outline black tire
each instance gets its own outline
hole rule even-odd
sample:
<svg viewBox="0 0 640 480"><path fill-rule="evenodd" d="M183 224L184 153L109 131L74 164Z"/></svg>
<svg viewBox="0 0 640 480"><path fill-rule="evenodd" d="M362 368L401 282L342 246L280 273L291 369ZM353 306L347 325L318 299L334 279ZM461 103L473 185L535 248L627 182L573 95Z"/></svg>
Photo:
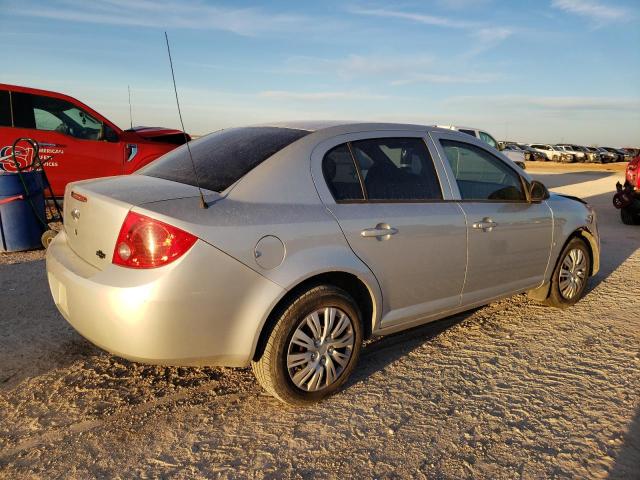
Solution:
<svg viewBox="0 0 640 480"><path fill-rule="evenodd" d="M320 401L337 391L351 374L358 361L363 340L362 316L359 307L350 295L342 289L331 285L321 285L311 289L292 300L274 324L259 355L251 364L253 372L260 385L270 394L284 403L295 405L307 405ZM350 321L353 337L353 345L350 351L350 357L334 382L315 391L308 391L296 386L287 366L287 357L293 335L305 319L314 312L329 307L333 307L345 313ZM322 360L323 355L318 355L318 361ZM324 381L326 382L327 376L325 372ZM328 356L331 352L323 354Z"/></svg>
<svg viewBox="0 0 640 480"><path fill-rule="evenodd" d="M581 238L574 237L567 244L560 255L552 275L549 295L545 302L548 306L564 309L576 303L583 296L587 286L589 274L591 270L592 260L590 251L585 242ZM582 283L570 297L563 293L561 289L560 275L563 268L563 263L573 250L580 250L584 256L585 261L584 270L584 275Z"/></svg>
<svg viewBox="0 0 640 480"><path fill-rule="evenodd" d="M640 225L640 213L629 207L624 207L620 209L620 214L622 222L626 225Z"/></svg>

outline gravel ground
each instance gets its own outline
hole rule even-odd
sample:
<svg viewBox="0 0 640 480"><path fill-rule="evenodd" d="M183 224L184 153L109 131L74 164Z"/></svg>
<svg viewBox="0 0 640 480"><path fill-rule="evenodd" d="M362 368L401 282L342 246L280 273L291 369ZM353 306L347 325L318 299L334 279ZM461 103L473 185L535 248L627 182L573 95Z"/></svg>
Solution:
<svg viewBox="0 0 640 480"><path fill-rule="evenodd" d="M522 295L404 333L368 343L357 371L345 390L322 404L306 409L289 408L262 394L248 370L213 368L165 368L132 363L110 356L89 344L66 325L50 301L42 261L0 266L0 477L86 477L333 478L631 478L640 479L640 300L640 228L623 226L609 200L619 172L574 173L537 171L535 175L554 188L588 198L598 210L603 240L603 270L591 281L589 294L573 308L561 311L540 306Z"/></svg>

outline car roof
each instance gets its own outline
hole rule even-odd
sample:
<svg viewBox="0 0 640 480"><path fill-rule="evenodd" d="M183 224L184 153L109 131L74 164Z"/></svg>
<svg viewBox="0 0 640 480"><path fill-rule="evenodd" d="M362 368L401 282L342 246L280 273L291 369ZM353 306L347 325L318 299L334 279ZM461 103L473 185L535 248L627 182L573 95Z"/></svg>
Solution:
<svg viewBox="0 0 640 480"><path fill-rule="evenodd" d="M297 120L295 121L284 121L263 123L251 126L262 127L269 127L284 128L304 130L311 132L318 132L329 129L338 129L343 128L350 131L355 129L370 130L396 130L400 129L407 130L424 130L433 129L435 126L384 122L370 122L337 120Z"/></svg>

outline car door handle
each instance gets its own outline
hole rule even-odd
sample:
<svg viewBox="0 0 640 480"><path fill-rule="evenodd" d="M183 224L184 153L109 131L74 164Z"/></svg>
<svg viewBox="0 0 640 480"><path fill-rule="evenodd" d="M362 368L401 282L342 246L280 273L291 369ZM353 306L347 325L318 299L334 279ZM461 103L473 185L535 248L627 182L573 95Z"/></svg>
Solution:
<svg viewBox="0 0 640 480"><path fill-rule="evenodd" d="M379 223L373 228L368 228L361 231L361 236L367 238L376 238L380 240L390 238L390 236L395 234L399 231L397 229L392 227L385 223Z"/></svg>
<svg viewBox="0 0 640 480"><path fill-rule="evenodd" d="M487 217L485 217L481 221L477 222L472 225L474 229L480 229L485 232L489 232L493 230L492 229L498 225L498 223L494 222L491 218Z"/></svg>
<svg viewBox="0 0 640 480"><path fill-rule="evenodd" d="M136 144L127 144L126 147L128 151L128 154L126 162L131 162L137 156L138 152L138 145Z"/></svg>

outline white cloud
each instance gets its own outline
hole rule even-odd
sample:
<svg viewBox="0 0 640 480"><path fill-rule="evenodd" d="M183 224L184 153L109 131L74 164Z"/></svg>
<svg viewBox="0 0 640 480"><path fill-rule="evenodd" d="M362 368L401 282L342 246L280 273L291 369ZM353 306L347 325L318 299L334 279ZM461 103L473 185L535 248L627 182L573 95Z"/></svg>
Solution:
<svg viewBox="0 0 640 480"><path fill-rule="evenodd" d="M504 27L500 27L496 28L483 28L478 30L473 33L473 36L484 45L493 45L501 42L512 36L515 33L512 29Z"/></svg>
<svg viewBox="0 0 640 480"><path fill-rule="evenodd" d="M445 8L457 10L465 10L474 9L486 6L487 4L492 3L493 0L436 0L436 2L441 8Z"/></svg>
<svg viewBox="0 0 640 480"><path fill-rule="evenodd" d="M426 73L422 74L415 74L403 79L398 79L391 82L392 85L399 86L423 83L442 84L471 84L488 83L499 80L500 76L493 74L466 73L458 75L453 75L430 73Z"/></svg>
<svg viewBox="0 0 640 480"><path fill-rule="evenodd" d="M590 97L568 96L538 96L516 95L500 95L496 96L460 96L447 98L444 103L451 105L468 105L497 107L507 109L514 109L531 108L549 111L625 111L640 112L640 98L632 97Z"/></svg>
<svg viewBox="0 0 640 480"><path fill-rule="evenodd" d="M363 75L381 75L397 73L399 71L422 69L432 66L435 62L435 58L430 55L362 55L352 54L342 58L331 59L305 56L290 57L286 62L286 70L294 73L311 74L328 74L345 78L350 78Z"/></svg>
<svg viewBox="0 0 640 480"><path fill-rule="evenodd" d="M286 91L276 90L261 91L258 96L265 98L271 98L285 100L319 101L335 100L340 99L356 100L365 99L382 99L389 98L386 96L359 92L341 91L309 92Z"/></svg>
<svg viewBox="0 0 640 480"><path fill-rule="evenodd" d="M463 29L477 27L478 23L463 21L447 17L429 15L395 10L383 9L351 8L349 11L354 14L390 18L395 18L407 20L428 25Z"/></svg>
<svg viewBox="0 0 640 480"><path fill-rule="evenodd" d="M88 2L76 0L61 0L44 4L33 0L6 2L2 9L13 14L75 22L113 25L164 28L207 29L223 30L246 36L252 36L267 32L276 32L294 29L311 28L312 22L307 18L300 15L269 13L257 8L235 8L211 5L198 0L189 0L182 2L171 0L142 1L130 2L123 0L100 0Z"/></svg>
<svg viewBox="0 0 640 480"><path fill-rule="evenodd" d="M487 25L479 22L463 20L453 17L436 16L432 15L388 9L358 8L352 8L348 10L351 14L389 18L395 18L421 24L461 30L467 31L473 40L473 45L468 50L464 57L474 56L496 46L503 41L512 36L515 32L510 28Z"/></svg>
<svg viewBox="0 0 640 480"><path fill-rule="evenodd" d="M626 20L631 13L625 8L611 5L606 5L593 0L552 0L551 5L555 8L571 13L586 17L597 25L601 25L613 22Z"/></svg>

